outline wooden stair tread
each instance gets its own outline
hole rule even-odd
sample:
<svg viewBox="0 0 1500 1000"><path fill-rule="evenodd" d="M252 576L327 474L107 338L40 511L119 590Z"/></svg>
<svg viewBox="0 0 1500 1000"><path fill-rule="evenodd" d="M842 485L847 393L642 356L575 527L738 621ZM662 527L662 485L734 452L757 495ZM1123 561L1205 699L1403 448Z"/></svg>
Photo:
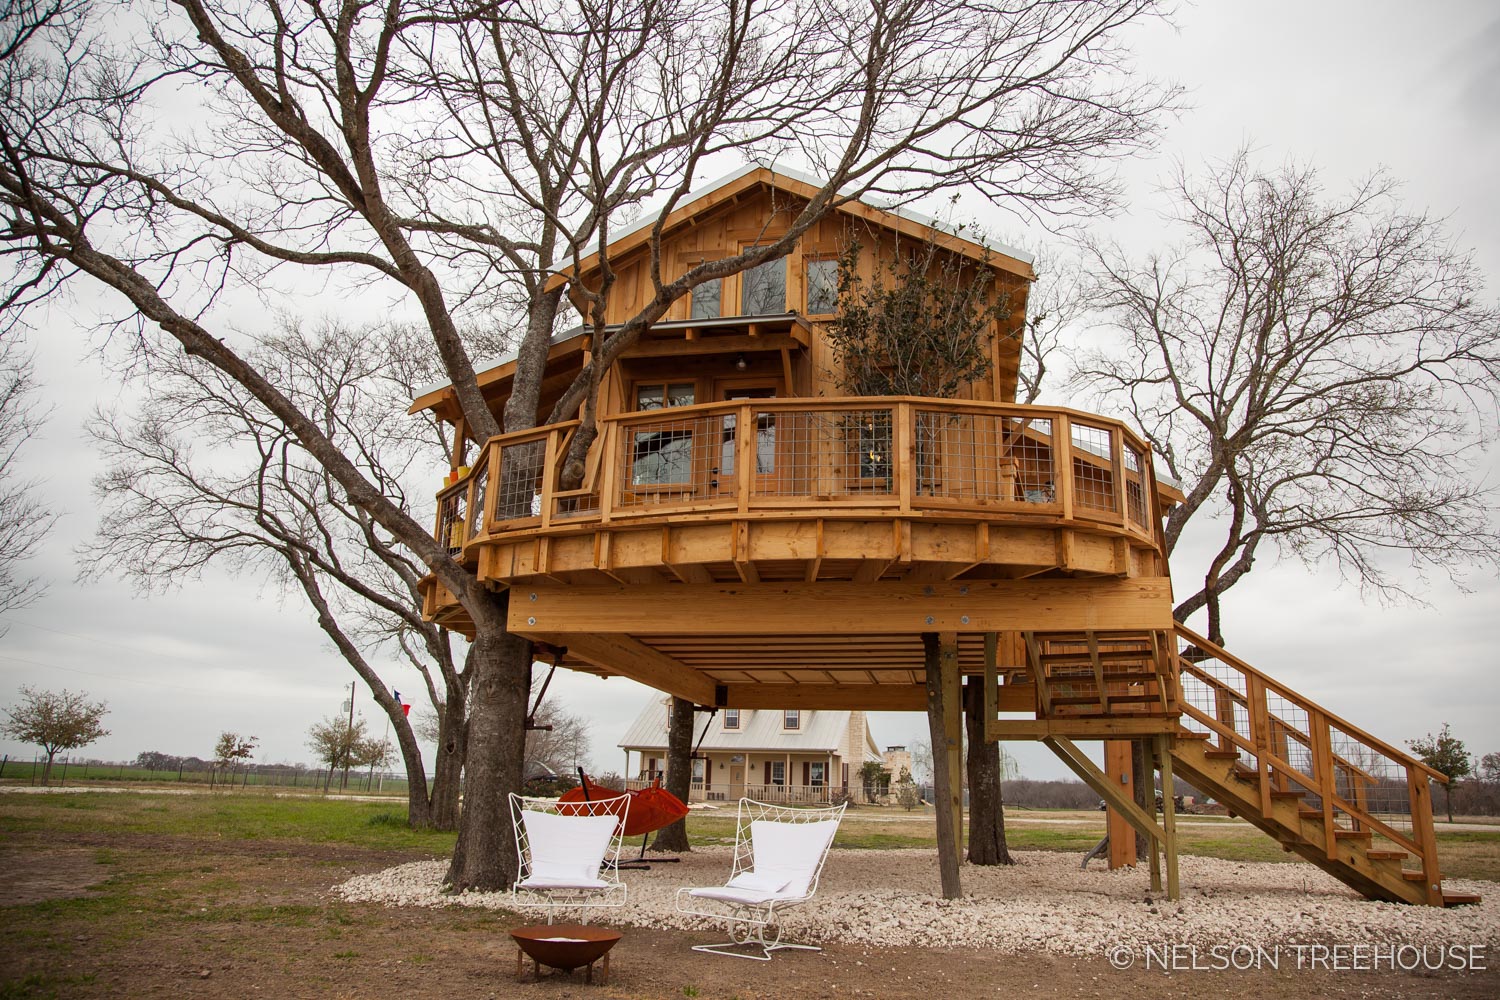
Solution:
<svg viewBox="0 0 1500 1000"><path fill-rule="evenodd" d="M1481 902L1482 898L1479 894L1443 891L1442 898L1444 907L1467 905L1474 905Z"/></svg>
<svg viewBox="0 0 1500 1000"><path fill-rule="evenodd" d="M1273 789L1270 794L1273 800L1301 800L1305 794L1305 792L1286 790L1277 790Z"/></svg>
<svg viewBox="0 0 1500 1000"><path fill-rule="evenodd" d="M1239 750L1213 749L1205 749L1204 756L1210 759L1215 759L1236 760L1240 755Z"/></svg>
<svg viewBox="0 0 1500 1000"><path fill-rule="evenodd" d="M1395 850L1370 850L1366 852L1366 857L1372 860L1385 861L1403 861L1410 857L1409 853L1405 851Z"/></svg>
<svg viewBox="0 0 1500 1000"><path fill-rule="evenodd" d="M1425 875L1423 871L1403 870L1401 874L1406 881L1421 882L1425 880Z"/></svg>
<svg viewBox="0 0 1500 1000"><path fill-rule="evenodd" d="M1103 676L1106 683L1147 683L1156 681L1158 676L1154 671L1137 671L1133 672L1117 671L1104 671ZM1090 671L1064 674L1049 673L1046 678L1048 684L1077 683L1089 682L1097 684L1097 676Z"/></svg>
<svg viewBox="0 0 1500 1000"><path fill-rule="evenodd" d="M1340 840L1371 839L1373 835L1370 831L1360 830L1346 830L1340 829L1335 831L1335 838Z"/></svg>

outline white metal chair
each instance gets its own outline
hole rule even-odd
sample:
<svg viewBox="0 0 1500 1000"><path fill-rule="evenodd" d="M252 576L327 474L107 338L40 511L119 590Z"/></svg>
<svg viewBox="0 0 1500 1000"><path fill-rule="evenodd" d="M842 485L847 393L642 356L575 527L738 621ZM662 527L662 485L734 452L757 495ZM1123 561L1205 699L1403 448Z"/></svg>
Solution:
<svg viewBox="0 0 1500 1000"><path fill-rule="evenodd" d="M510 803L519 860L519 876L511 892L516 907L548 907L548 924L552 923L555 909L563 907L617 907L625 904L627 891L617 871L629 801L623 797L581 802L560 802L555 799L525 797L511 793Z"/></svg>
<svg viewBox="0 0 1500 1000"><path fill-rule="evenodd" d="M782 942L781 913L810 900L816 892L821 872L846 806L803 808L770 804L744 798L740 799L732 873L724 887L679 888L675 905L679 912L728 922L730 942L695 946L692 950L765 961L776 951L786 949L821 951L817 946ZM758 946L760 954L732 950L748 946Z"/></svg>

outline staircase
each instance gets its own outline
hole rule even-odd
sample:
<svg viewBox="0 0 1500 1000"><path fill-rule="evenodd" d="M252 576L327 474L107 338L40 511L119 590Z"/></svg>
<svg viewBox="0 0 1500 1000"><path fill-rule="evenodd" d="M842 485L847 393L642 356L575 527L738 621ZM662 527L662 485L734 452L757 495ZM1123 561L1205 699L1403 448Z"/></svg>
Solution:
<svg viewBox="0 0 1500 1000"><path fill-rule="evenodd" d="M1180 625L1176 630L1181 727L1171 752L1176 773L1293 851L1371 899L1446 906L1478 902L1478 896L1443 891L1438 865L1429 779L1447 780L1407 754L1362 731Z"/></svg>
<svg viewBox="0 0 1500 1000"><path fill-rule="evenodd" d="M1023 632L1031 681L1036 687L1040 716L1051 719L1121 717L1175 717L1169 635L1164 632L1088 632Z"/></svg>

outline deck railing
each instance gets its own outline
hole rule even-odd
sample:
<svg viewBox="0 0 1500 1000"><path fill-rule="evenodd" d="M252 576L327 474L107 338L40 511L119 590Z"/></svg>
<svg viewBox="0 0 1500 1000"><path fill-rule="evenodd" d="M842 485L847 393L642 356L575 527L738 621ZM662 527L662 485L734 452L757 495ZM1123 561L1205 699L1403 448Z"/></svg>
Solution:
<svg viewBox="0 0 1500 1000"><path fill-rule="evenodd" d="M636 412L601 418L579 487L564 490L563 469L579 425L574 420L490 439L469 476L439 494L438 539L451 546L514 532L593 522L625 522L681 513L795 512L801 507L821 517L865 511L1011 514L1030 520L1109 525L1159 545L1160 522L1149 448L1118 421L1065 409L901 397L824 400L788 399L746 400Z"/></svg>
<svg viewBox="0 0 1500 1000"><path fill-rule="evenodd" d="M1361 730L1179 624L1177 632L1183 726L1208 735L1219 750L1238 752L1237 763L1255 784L1263 815L1271 815L1273 793L1299 793L1303 805L1320 813L1329 859L1336 858L1337 834L1378 836L1413 856L1430 887L1440 882L1432 821L1430 780L1447 780L1405 752Z"/></svg>

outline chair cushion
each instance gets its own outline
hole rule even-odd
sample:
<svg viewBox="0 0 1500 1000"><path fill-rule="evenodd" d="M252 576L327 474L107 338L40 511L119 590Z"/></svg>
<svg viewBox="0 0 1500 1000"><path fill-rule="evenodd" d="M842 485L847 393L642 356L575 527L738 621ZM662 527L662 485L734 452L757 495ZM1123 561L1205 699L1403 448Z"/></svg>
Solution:
<svg viewBox="0 0 1500 1000"><path fill-rule="evenodd" d="M727 887L774 894L785 889L791 880L791 876L784 872L770 871L762 872L751 870L740 873L729 880Z"/></svg>
<svg viewBox="0 0 1500 1000"><path fill-rule="evenodd" d="M778 879L784 880L779 894L789 897L807 896L814 875L832 840L839 824L837 820L809 822L781 822L766 820L756 820L751 823L751 838L755 872L769 883Z"/></svg>
<svg viewBox="0 0 1500 1000"><path fill-rule="evenodd" d="M766 892L752 889L725 887L709 887L689 889L689 896L750 905L758 905L775 900L788 900L802 898L784 891L778 892Z"/></svg>
<svg viewBox="0 0 1500 1000"><path fill-rule="evenodd" d="M543 876L532 876L518 882L517 885L522 888L536 890L598 889L606 889L610 887L611 883L597 877L589 878L580 878L572 877L565 879L554 879Z"/></svg>
<svg viewBox="0 0 1500 1000"><path fill-rule="evenodd" d="M548 889L568 886L595 887L604 884L598 874L618 824L618 817L611 815L562 815L525 809L520 815L527 834L529 862L526 882L534 879L548 881Z"/></svg>

